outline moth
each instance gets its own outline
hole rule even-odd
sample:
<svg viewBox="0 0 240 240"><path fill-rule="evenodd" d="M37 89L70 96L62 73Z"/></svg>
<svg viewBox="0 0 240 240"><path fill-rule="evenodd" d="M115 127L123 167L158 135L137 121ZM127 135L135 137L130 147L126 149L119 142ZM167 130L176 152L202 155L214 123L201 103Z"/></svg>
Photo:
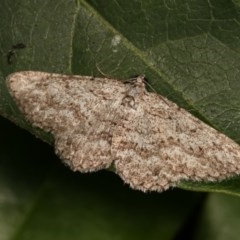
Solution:
<svg viewBox="0 0 240 240"><path fill-rule="evenodd" d="M34 126L53 134L55 141L55 150L61 159L75 171L86 172L95 171L113 166L122 179L133 188L145 191L156 191L160 192L178 184L181 180L204 181L218 181L240 174L240 146L232 140L201 121L188 112L162 96L146 90L144 78L140 76L131 81L121 81L114 79L89 77L30 71L9 74L7 81L11 94L28 121Z"/></svg>

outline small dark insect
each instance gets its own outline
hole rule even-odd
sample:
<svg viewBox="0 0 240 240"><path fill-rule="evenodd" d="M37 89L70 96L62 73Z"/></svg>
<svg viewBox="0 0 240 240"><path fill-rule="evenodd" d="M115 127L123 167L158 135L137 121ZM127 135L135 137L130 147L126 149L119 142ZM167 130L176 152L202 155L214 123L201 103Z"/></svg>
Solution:
<svg viewBox="0 0 240 240"><path fill-rule="evenodd" d="M12 49L21 49L26 48L26 45L23 43L19 43L14 45L13 44Z"/></svg>
<svg viewBox="0 0 240 240"><path fill-rule="evenodd" d="M14 45L13 44L11 50L8 51L7 58L7 62L8 64L12 64L13 63L14 53L15 55L15 50L22 49L23 49L27 46L23 43L18 43Z"/></svg>

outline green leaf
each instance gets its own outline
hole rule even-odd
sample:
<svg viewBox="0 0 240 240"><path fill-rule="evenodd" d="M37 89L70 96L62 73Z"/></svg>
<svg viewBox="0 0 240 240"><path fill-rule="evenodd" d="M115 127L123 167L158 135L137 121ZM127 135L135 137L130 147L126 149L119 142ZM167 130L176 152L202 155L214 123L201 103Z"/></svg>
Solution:
<svg viewBox="0 0 240 240"><path fill-rule="evenodd" d="M101 75L101 71L108 76L125 79L135 75L144 73L155 91L169 98L207 122L236 141L240 141L240 117L239 112L240 100L239 96L240 86L238 79L240 66L239 55L240 44L239 39L240 29L238 24L239 20L239 2L225 0L204 1L200 0L192 1L130 1L126 3L119 1L75 1L71 0L58 2L48 1L44 2L20 0L3 0L1 6L1 36L0 43L2 54L0 65L0 113L20 126L30 131L47 142L52 143L52 138L37 129L33 129L24 119L11 98L6 87L5 79L8 74L22 70L36 70L71 74L92 75ZM180 187L192 190L225 192L239 195L239 177L219 183L196 183L188 182L180 183ZM24 43L26 48L13 50L13 46L19 43ZM7 60L13 51L12 64Z"/></svg>

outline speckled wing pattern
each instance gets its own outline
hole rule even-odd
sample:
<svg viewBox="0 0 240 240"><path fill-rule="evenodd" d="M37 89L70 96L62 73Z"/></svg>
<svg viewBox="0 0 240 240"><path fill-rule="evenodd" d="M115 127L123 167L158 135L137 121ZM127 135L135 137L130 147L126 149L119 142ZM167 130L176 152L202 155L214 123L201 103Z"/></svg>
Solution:
<svg viewBox="0 0 240 240"><path fill-rule="evenodd" d="M132 81L124 83L113 79L78 76L72 76L31 71L14 73L8 77L8 84L11 94L16 100L20 108L27 118L33 125L50 132L54 135L56 153L75 171L87 172L94 171L114 165L117 173L132 187L144 191L162 191L174 186L182 180L205 181L218 181L236 175L240 173L240 147L235 142L199 120L185 110L180 108L174 103L159 95L146 91L143 77L139 77Z"/></svg>
<svg viewBox="0 0 240 240"><path fill-rule="evenodd" d="M124 86L113 80L111 87L107 79L87 77L82 78L77 76L66 76L58 74L51 74L40 72L32 72L30 71L17 73L10 76L9 81L10 87L14 96L19 104L21 110L25 113L28 120L35 126L52 133L55 138L55 148L56 152L72 169L84 172L91 171L95 171L102 168L108 168L112 161L111 146L112 130L116 116L114 113L120 104L121 100L124 96L125 92Z"/></svg>

